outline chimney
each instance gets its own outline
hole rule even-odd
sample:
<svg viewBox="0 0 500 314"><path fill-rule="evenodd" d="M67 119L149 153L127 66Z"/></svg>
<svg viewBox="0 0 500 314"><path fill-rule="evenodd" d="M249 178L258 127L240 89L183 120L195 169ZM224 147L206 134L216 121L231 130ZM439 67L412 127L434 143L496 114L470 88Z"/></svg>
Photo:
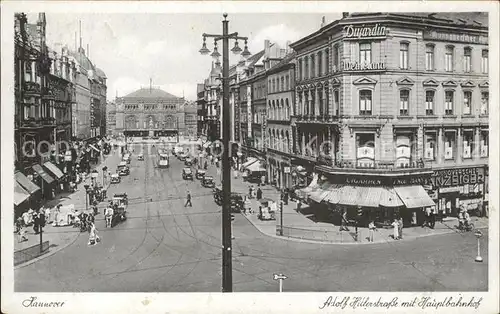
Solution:
<svg viewBox="0 0 500 314"><path fill-rule="evenodd" d="M347 18L349 16L349 12L343 12L342 14L342 18Z"/></svg>
<svg viewBox="0 0 500 314"><path fill-rule="evenodd" d="M326 23L326 19L324 15L322 18L320 29L321 28L323 28L324 27Z"/></svg>
<svg viewBox="0 0 500 314"><path fill-rule="evenodd" d="M269 57L270 51L270 40L266 39L264 43L265 44L264 47L264 51L265 49L264 55L267 57Z"/></svg>

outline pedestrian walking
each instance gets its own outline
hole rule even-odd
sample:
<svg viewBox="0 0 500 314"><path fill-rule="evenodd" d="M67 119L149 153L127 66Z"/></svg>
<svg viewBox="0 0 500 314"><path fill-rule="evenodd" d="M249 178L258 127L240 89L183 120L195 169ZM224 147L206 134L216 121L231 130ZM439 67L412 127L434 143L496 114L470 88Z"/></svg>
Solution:
<svg viewBox="0 0 500 314"><path fill-rule="evenodd" d="M346 227L347 217L347 212L344 208L342 211L341 226L341 231L348 231L348 228Z"/></svg>
<svg viewBox="0 0 500 314"><path fill-rule="evenodd" d="M97 230L94 223L92 222L90 222L89 235L89 240L88 245L92 245L92 246L100 242L100 238Z"/></svg>
<svg viewBox="0 0 500 314"><path fill-rule="evenodd" d="M397 218L396 220L395 218L392 224L393 228L393 239L395 240L399 240L399 226Z"/></svg>
<svg viewBox="0 0 500 314"><path fill-rule="evenodd" d="M106 209L105 213L106 225L105 223L106 228L111 227L112 227L112 219L114 212L113 208L111 203Z"/></svg>
<svg viewBox="0 0 500 314"><path fill-rule="evenodd" d="M187 193L185 206L183 207L187 207L189 203L189 207L192 207L191 196L190 192L188 191Z"/></svg>
<svg viewBox="0 0 500 314"><path fill-rule="evenodd" d="M261 191L260 186L257 190L256 195L257 200L263 199L262 198L262 189Z"/></svg>
<svg viewBox="0 0 500 314"><path fill-rule="evenodd" d="M374 242L374 233L376 229L376 227L374 221L372 221L374 220L370 221L368 228L369 228L369 242Z"/></svg>
<svg viewBox="0 0 500 314"><path fill-rule="evenodd" d="M204 170L207 170L208 166L208 163L205 159L204 166Z"/></svg>
<svg viewBox="0 0 500 314"><path fill-rule="evenodd" d="M26 236L26 224L25 226L24 221L20 216L16 221L16 225L18 237L18 242L20 243L28 240Z"/></svg>
<svg viewBox="0 0 500 314"><path fill-rule="evenodd" d="M398 221L398 229L399 239L403 239L403 219L400 215Z"/></svg>
<svg viewBox="0 0 500 314"><path fill-rule="evenodd" d="M288 205L288 202L289 196L286 190L284 193L283 199L284 205Z"/></svg>
<svg viewBox="0 0 500 314"><path fill-rule="evenodd" d="M261 185L265 185L265 175L262 175L261 178Z"/></svg>
<svg viewBox="0 0 500 314"><path fill-rule="evenodd" d="M33 215L33 230L35 234L37 234L39 233L40 217L39 212L35 212Z"/></svg>
<svg viewBox="0 0 500 314"><path fill-rule="evenodd" d="M249 188L249 199L251 199L253 195L252 191L253 193L253 186L250 185Z"/></svg>
<svg viewBox="0 0 500 314"><path fill-rule="evenodd" d="M301 200L299 199L297 199L296 203L297 201L297 212L300 212L301 210Z"/></svg>

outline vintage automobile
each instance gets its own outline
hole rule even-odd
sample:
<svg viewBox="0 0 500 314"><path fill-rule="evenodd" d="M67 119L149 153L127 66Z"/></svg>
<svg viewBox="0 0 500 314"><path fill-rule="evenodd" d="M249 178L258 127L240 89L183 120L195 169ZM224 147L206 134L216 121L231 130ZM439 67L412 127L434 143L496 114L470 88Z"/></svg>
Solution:
<svg viewBox="0 0 500 314"><path fill-rule="evenodd" d="M202 180L204 177L206 173L206 170L201 169L197 169L196 174L196 178L200 180Z"/></svg>
<svg viewBox="0 0 500 314"><path fill-rule="evenodd" d="M120 222L124 221L127 219L126 214L126 209L128 205L128 198L126 193L123 193L119 194L114 194L113 198L114 210L112 219L111 223L111 227L113 227Z"/></svg>
<svg viewBox="0 0 500 314"><path fill-rule="evenodd" d="M130 164L131 160L131 155L128 153L127 153L123 156L122 161L123 161L127 163L128 164Z"/></svg>
<svg viewBox="0 0 500 314"><path fill-rule="evenodd" d="M263 220L276 220L275 216L276 212L272 209L273 201L269 199L263 199L259 201L261 204L259 208L258 219Z"/></svg>
<svg viewBox="0 0 500 314"><path fill-rule="evenodd" d="M111 177L111 184L119 183L121 182L121 178L120 178L119 174L112 174Z"/></svg>
<svg viewBox="0 0 500 314"><path fill-rule="evenodd" d="M182 178L185 180L193 180L193 174L191 168L183 168L182 173Z"/></svg>
<svg viewBox="0 0 500 314"><path fill-rule="evenodd" d="M240 212L242 211L244 206L244 202L243 198L240 194L233 192L232 191L230 199L231 203L231 211L234 212ZM221 206L222 204L222 186L218 186L214 188L214 201L215 201L217 205Z"/></svg>
<svg viewBox="0 0 500 314"><path fill-rule="evenodd" d="M128 166L126 162L124 161L123 161L118 165L117 172L120 176L125 176L130 174L130 171Z"/></svg>
<svg viewBox="0 0 500 314"><path fill-rule="evenodd" d="M205 176L202 181L202 186L209 188L214 188L215 186L214 178L210 176Z"/></svg>
<svg viewBox="0 0 500 314"><path fill-rule="evenodd" d="M177 155L177 156L180 161L185 161L188 156L187 155L185 152L182 152Z"/></svg>
<svg viewBox="0 0 500 314"><path fill-rule="evenodd" d="M141 152L138 156L137 160L139 161L143 161L144 160L144 156Z"/></svg>
<svg viewBox="0 0 500 314"><path fill-rule="evenodd" d="M186 157L185 162L184 160L185 166L192 166L194 163L194 159L191 157Z"/></svg>

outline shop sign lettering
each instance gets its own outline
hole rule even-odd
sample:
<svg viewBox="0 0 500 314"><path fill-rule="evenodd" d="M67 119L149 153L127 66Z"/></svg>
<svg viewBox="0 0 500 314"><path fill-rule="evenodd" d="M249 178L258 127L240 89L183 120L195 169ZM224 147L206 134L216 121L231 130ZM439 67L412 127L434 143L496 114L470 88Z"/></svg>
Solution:
<svg viewBox="0 0 500 314"><path fill-rule="evenodd" d="M384 62L373 62L369 63L365 62L341 62L341 67L343 71L353 71L374 70L385 70L386 66Z"/></svg>
<svg viewBox="0 0 500 314"><path fill-rule="evenodd" d="M484 168L463 168L461 169L456 169L436 170L431 178L432 184L434 188L460 186L468 184L480 184L484 183Z"/></svg>
<svg viewBox="0 0 500 314"><path fill-rule="evenodd" d="M488 44L488 36L477 35L453 33L439 32L434 30L424 31L423 35L424 39L433 40L447 41L460 42L469 43L484 44Z"/></svg>
<svg viewBox="0 0 500 314"><path fill-rule="evenodd" d="M413 177L395 178L391 181L393 186L406 185L425 185L429 183L429 178L424 176L417 176Z"/></svg>
<svg viewBox="0 0 500 314"><path fill-rule="evenodd" d="M358 178L346 177L346 182L347 184L360 185L381 185L382 183L380 179L364 179Z"/></svg>
<svg viewBox="0 0 500 314"><path fill-rule="evenodd" d="M363 25L359 26L350 25L344 26L344 38L350 38L357 39L375 37L382 37L386 36L387 32L387 28L384 26L382 26L377 23L373 26L367 26Z"/></svg>

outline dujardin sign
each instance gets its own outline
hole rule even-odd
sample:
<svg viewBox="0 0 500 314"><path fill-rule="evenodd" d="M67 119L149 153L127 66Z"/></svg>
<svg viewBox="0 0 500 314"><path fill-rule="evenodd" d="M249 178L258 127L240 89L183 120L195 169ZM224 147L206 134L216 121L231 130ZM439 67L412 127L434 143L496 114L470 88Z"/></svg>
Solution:
<svg viewBox="0 0 500 314"><path fill-rule="evenodd" d="M385 37L387 34L387 30L386 26L381 25L377 23L378 24L368 26L363 24L361 25L348 25L344 26L343 30L344 34L344 39L363 39L370 38Z"/></svg>
<svg viewBox="0 0 500 314"><path fill-rule="evenodd" d="M347 61L349 62L341 62L341 69L344 71L367 71L372 70L370 71L378 70L378 71L382 70L386 70L386 64L383 62L353 62Z"/></svg>

